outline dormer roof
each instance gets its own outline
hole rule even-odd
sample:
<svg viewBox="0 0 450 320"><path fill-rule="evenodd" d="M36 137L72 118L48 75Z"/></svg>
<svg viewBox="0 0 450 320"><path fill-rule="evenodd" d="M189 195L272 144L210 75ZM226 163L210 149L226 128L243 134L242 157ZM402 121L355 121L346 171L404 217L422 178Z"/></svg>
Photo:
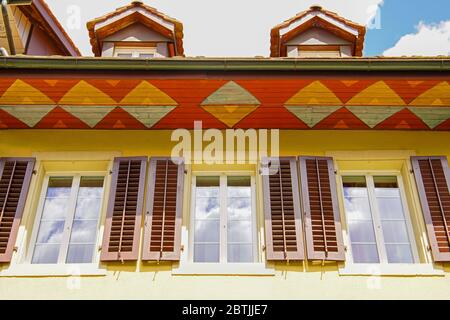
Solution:
<svg viewBox="0 0 450 320"><path fill-rule="evenodd" d="M130 4L119 8L112 12L87 23L92 50L95 56L101 56L102 46L102 40L113 34L134 24L139 23L149 28L167 38L173 40L175 51L174 55L179 56L184 56L183 39L183 26L181 22L162 13L154 8L144 4L139 1L135 1Z"/></svg>
<svg viewBox="0 0 450 320"><path fill-rule="evenodd" d="M271 33L271 44L270 53L271 57L287 57L287 51L286 44L295 37L313 28L320 28L325 30L344 40L348 41L353 44L353 56L361 57L363 52L365 34L366 30L365 26L356 23L344 18L333 12L326 10L319 6L313 6L307 10L299 13L295 16L272 28Z"/></svg>

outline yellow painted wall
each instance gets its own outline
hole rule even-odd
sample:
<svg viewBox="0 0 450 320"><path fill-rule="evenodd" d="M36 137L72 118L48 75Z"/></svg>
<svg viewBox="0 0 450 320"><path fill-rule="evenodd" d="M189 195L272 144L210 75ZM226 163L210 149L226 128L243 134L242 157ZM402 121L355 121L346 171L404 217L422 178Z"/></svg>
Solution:
<svg viewBox="0 0 450 320"><path fill-rule="evenodd" d="M450 299L450 265L433 265L438 270L444 269L445 273L440 276L341 276L337 264L316 265L312 263L268 264L269 268L275 268L275 276L190 276L172 275L172 265L165 263L113 263L100 266L107 269L107 275L74 277L56 277L51 275L36 277L0 277L0 299L29 298L76 299L114 298L121 299L326 299L397 299L422 298L437 299ZM36 209L36 200L40 192L39 186L46 170L63 170L73 167L74 171L95 167L96 170L108 170L110 163L104 159L116 156L167 156L171 153L170 131L103 131L11 130L0 132L0 156L30 156L37 155L43 159L38 165L38 173L33 178L17 244L18 250L13 259L17 263L26 252L28 240ZM394 167L401 170L406 177L408 173L400 158L412 155L445 155L450 159L450 132L312 131L282 131L280 135L281 155L334 155L340 159L336 163L339 169L351 166L351 157L361 157L355 164L361 168L370 168L372 163L377 168ZM417 240L426 242L415 191L408 178L404 188L412 190L407 203L417 222ZM263 220L260 182L257 191L258 199L257 203L259 231ZM185 196L185 203L183 213L183 226L187 227L189 212L189 189ZM79 160L69 164L65 160L71 158ZM8 269L8 265L0 266L0 271ZM423 260L429 259L424 248ZM189 176L185 186L189 186Z"/></svg>

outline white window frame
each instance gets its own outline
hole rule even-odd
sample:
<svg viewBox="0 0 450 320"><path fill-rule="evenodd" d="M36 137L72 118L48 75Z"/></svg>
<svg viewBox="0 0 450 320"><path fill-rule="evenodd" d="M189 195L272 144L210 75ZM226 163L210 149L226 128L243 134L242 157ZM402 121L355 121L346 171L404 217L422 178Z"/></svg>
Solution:
<svg viewBox="0 0 450 320"><path fill-rule="evenodd" d="M119 54L131 54L133 59L134 58L140 58L140 54L153 54L153 57L156 57L157 53L157 47L155 46L138 47L128 46L115 46L114 49L114 57L119 57Z"/></svg>
<svg viewBox="0 0 450 320"><path fill-rule="evenodd" d="M82 177L103 177L103 188L101 196L100 210L103 208L105 199L106 173L102 171L100 172L76 172L64 171L60 172L47 172L44 178L38 205L33 226L32 234L29 249L25 259L25 263L38 266L47 264L32 264L32 259L34 252L44 207L49 181L51 178L60 177L73 177L68 207L69 213L66 217L60 250L57 263L52 265L72 265L66 262L67 255L76 207L80 182ZM99 248L100 234L100 230L101 211L97 223L97 237L95 243L95 249ZM94 250L92 262L84 264L74 264L77 265L88 265L99 264L97 250Z"/></svg>
<svg viewBox="0 0 450 320"><path fill-rule="evenodd" d="M345 201L344 194L343 177L360 176L364 176L366 180L370 210L371 210L373 225L380 263L369 264L374 266L379 265L383 266L400 265L406 265L404 264L398 264L388 263L388 262L380 216L375 194L375 189L373 177L376 176L389 176L396 177L399 188L401 201L405 217L406 226L412 249L413 263L407 265L414 265L420 263L419 259L418 250L412 225L411 215L406 198L405 190L401 173L398 171L373 171L341 171L339 175L339 186L343 199L341 200ZM348 225L347 214L344 206L343 211L347 228L346 240L347 244L347 263L349 262L354 265L368 265L366 264L358 264L353 262L352 249L350 235L348 231Z"/></svg>
<svg viewBox="0 0 450 320"><path fill-rule="evenodd" d="M191 209L189 229L191 230L189 237L188 261L191 263L200 264L209 264L207 263L194 263L194 241L196 197L196 181L198 176L216 176L220 178L219 193L220 215L220 247L219 264L234 265L239 265L244 263L227 262L227 249L228 245L227 238L228 219L227 204L227 178L230 176L241 176L250 177L251 181L251 203L252 227L253 263L257 263L260 258L258 252L258 245L256 207L256 187L255 176L253 172L234 172L230 173L216 172L203 172L201 173L197 173L192 176L191 195Z"/></svg>

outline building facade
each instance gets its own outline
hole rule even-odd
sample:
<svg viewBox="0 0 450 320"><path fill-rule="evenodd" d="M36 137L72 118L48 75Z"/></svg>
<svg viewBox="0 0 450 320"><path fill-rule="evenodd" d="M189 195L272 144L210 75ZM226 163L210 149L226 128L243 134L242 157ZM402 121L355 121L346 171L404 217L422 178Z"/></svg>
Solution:
<svg viewBox="0 0 450 320"><path fill-rule="evenodd" d="M95 58L60 56L10 56L0 59L0 299L35 298L74 299L379 299L450 298L450 168L450 58L362 58L365 28L316 6L273 28L271 35L271 58L185 58L181 23L141 3L134 2L87 24Z"/></svg>

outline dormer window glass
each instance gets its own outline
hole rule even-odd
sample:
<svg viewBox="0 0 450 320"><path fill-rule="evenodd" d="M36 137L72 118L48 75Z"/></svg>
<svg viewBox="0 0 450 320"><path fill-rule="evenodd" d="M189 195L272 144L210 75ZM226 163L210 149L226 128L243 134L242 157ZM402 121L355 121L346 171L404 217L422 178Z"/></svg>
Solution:
<svg viewBox="0 0 450 320"><path fill-rule="evenodd" d="M298 56L307 58L308 57L315 58L313 57L322 58L337 58L342 57L341 50L342 49L338 46L329 46L325 45L319 46L307 45L309 46L299 46L298 49Z"/></svg>
<svg viewBox="0 0 450 320"><path fill-rule="evenodd" d="M156 46L135 47L127 46L115 46L114 53L114 57L125 58L136 58L147 59L154 58L156 54Z"/></svg>

